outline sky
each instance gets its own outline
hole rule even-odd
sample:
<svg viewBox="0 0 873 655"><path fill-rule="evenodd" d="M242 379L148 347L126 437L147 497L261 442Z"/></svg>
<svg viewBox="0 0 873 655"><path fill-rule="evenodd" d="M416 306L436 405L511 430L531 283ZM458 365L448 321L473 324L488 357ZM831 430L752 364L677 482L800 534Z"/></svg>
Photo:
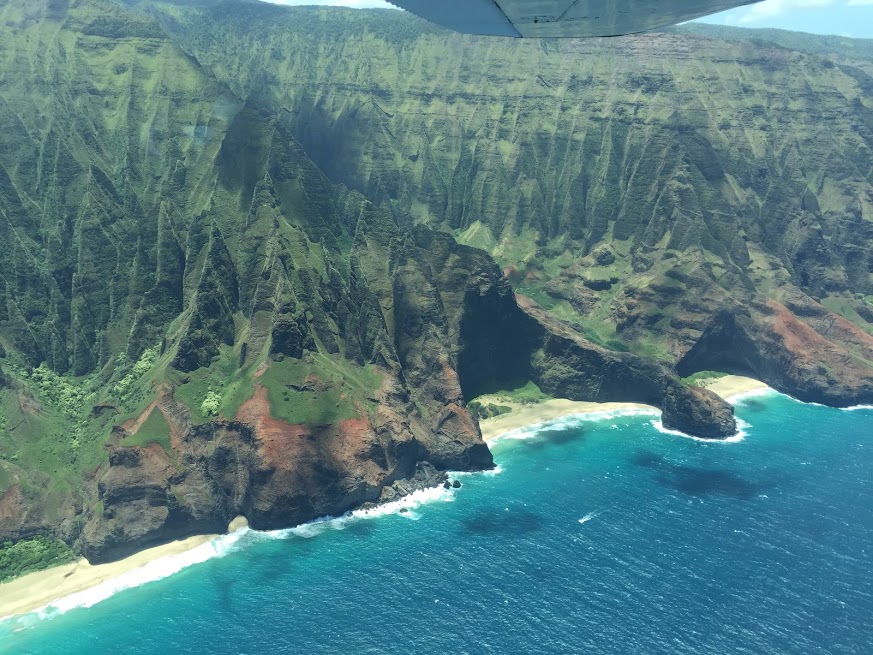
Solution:
<svg viewBox="0 0 873 655"><path fill-rule="evenodd" d="M702 19L706 22L744 27L761 28L765 27L864 38L873 38L873 0L765 0L757 4L727 11ZM351 7L392 7L383 0L267 0L277 4L294 5L337 5Z"/></svg>

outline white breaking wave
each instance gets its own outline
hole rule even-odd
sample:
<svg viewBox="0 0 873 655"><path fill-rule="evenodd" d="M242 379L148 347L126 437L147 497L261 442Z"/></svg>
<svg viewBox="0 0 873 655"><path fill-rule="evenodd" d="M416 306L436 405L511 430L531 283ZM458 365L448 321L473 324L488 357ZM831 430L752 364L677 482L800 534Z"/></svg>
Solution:
<svg viewBox="0 0 873 655"><path fill-rule="evenodd" d="M323 517L292 528L268 531L257 531L245 528L230 534L220 536L183 553L165 556L80 592L56 600L30 613L8 618L9 622L14 622L23 628L38 620L49 619L77 608L88 608L109 598L117 593L166 578L190 566L224 556L250 543L266 539L285 539L292 537L312 538L328 530L342 530L352 522L396 514L414 520L421 518L413 511L423 505L435 502L453 502L456 489L440 486L416 491L398 500L368 509L358 509L337 517ZM488 473L495 474L500 472L499 468ZM459 474L449 472L451 478Z"/></svg>
<svg viewBox="0 0 873 655"><path fill-rule="evenodd" d="M105 581L90 588L53 601L41 608L20 617L12 617L9 619L21 623L29 622L27 617L41 619L52 618L75 608L87 608L105 600L119 592L166 578L188 567L214 558L221 557L233 551L240 540L249 530L243 529L231 534L221 536L200 545L186 552L165 556L147 563L142 566Z"/></svg>
<svg viewBox="0 0 873 655"><path fill-rule="evenodd" d="M355 521L372 519L395 514L416 521L421 517L413 511L423 505L438 502L453 502L456 488L445 489L443 485L415 491L403 498L366 509L359 509L348 512L340 516L325 516L291 528L266 531L251 531L252 538L257 539L279 540L293 537L312 538L331 530L343 530ZM450 472L450 478L458 475Z"/></svg>
<svg viewBox="0 0 873 655"><path fill-rule="evenodd" d="M735 405L750 398L772 395L781 395L777 391L769 387L763 387L731 395L725 399L730 403Z"/></svg>
<svg viewBox="0 0 873 655"><path fill-rule="evenodd" d="M691 439L697 441L708 443L716 443L720 444L735 443L742 442L747 435L746 429L751 426L744 421L738 418L736 419L738 430L737 434L723 439L701 438L676 430L665 427L660 419L651 421L652 426L661 433Z"/></svg>
<svg viewBox="0 0 873 655"><path fill-rule="evenodd" d="M871 410L873 410L873 405L858 405L842 408L845 411Z"/></svg>
<svg viewBox="0 0 873 655"><path fill-rule="evenodd" d="M579 524L584 524L596 517L601 513L593 511L587 514L578 520Z"/></svg>

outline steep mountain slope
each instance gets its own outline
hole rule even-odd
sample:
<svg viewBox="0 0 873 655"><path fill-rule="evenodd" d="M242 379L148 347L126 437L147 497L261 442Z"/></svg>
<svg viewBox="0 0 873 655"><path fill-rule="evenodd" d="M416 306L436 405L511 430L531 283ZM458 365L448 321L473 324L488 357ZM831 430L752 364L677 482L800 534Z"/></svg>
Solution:
<svg viewBox="0 0 873 655"><path fill-rule="evenodd" d="M483 389L522 378L536 381L548 391L580 399L645 401L664 408L664 423L705 437L726 437L737 430L730 406L712 395L684 386L674 372L629 353L617 353L588 342L568 326L530 306L521 307L492 257L426 225L414 226L356 192L331 183L295 140L293 115L251 95L241 97L169 39L156 19L109 0L15 0L0 7L0 237L0 510L0 543L56 536L93 561L111 559L148 545L193 533L221 531L239 513L259 528L286 526L401 494L441 479L439 470L488 468L493 460L464 402Z"/></svg>
<svg viewBox="0 0 873 655"><path fill-rule="evenodd" d="M456 376L415 393L413 402L372 292L353 268L351 246L358 210L354 197L332 187L304 154L278 118L246 106L169 41L155 22L98 0L73 3L8 3L0 10L4 147L0 156L0 228L5 247L0 254L3 430L0 464L0 541L53 531L99 561L143 545L197 531L222 529L233 515L246 512L259 525L287 525L377 499L385 486L414 475L419 461L455 468L488 467L492 459L462 404Z"/></svg>
<svg viewBox="0 0 873 655"><path fill-rule="evenodd" d="M452 232L461 242L489 250L517 288L606 348L632 351L686 371L702 365L757 375L780 389L808 399L847 405L873 395L873 77L866 46L777 33L780 46L760 38L724 41L676 31L605 40L523 41L453 35L398 12L285 8L238 2L216 2L203 9L180 3L150 3L148 8L187 50L244 98L287 113L290 130L330 179L357 190L392 213L400 225L422 223ZM740 325L752 336L735 356L706 344L724 325ZM797 42L812 55L783 47Z"/></svg>

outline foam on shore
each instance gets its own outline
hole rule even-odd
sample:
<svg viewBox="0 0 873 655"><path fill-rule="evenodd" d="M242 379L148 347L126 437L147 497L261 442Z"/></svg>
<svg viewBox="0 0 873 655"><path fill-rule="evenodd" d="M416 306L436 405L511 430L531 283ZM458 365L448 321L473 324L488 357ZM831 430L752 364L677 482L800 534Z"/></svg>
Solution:
<svg viewBox="0 0 873 655"><path fill-rule="evenodd" d="M160 557L141 566L99 583L87 589L67 595L26 613L0 618L0 623L10 622L13 631L24 629L42 620L53 618L76 608L89 608L122 591L163 579L193 565L224 556L250 543L265 539L287 539L291 537L311 538L330 530L341 530L356 521L373 519L395 514L413 520L418 520L421 516L414 511L424 505L436 502L452 502L457 489L452 488L446 489L442 485L415 491L401 499L369 508L354 510L336 518L328 515L286 530L258 531L245 527L229 534L220 536L184 552ZM500 472L499 468L485 473L494 475ZM458 477L460 473L449 472L450 477Z"/></svg>
<svg viewBox="0 0 873 655"><path fill-rule="evenodd" d="M704 438L695 436L676 430L665 427L660 419L651 421L651 425L658 431L664 434L686 438L705 443L716 444L725 444L738 443L744 440L747 435L746 429L751 426L744 421L738 418L736 419L738 430L737 434L723 439L713 438Z"/></svg>
<svg viewBox="0 0 873 655"><path fill-rule="evenodd" d="M724 398L728 402L735 405L751 398L773 395L780 393L769 387L763 387L746 391L745 391L730 395Z"/></svg>
<svg viewBox="0 0 873 655"><path fill-rule="evenodd" d="M234 533L217 537L184 552L163 556L83 590L64 596L28 613L7 617L0 622L8 621L16 625L15 630L25 628L40 620L53 618L76 608L89 608L124 590L137 587L166 578L188 567L232 552L247 530L245 529Z"/></svg>
<svg viewBox="0 0 873 655"><path fill-rule="evenodd" d="M556 418L510 430L490 438L488 443L494 443L504 440L522 440L534 438L543 430L562 429L568 429L589 421L613 419L621 416L654 415L660 415L660 411L654 408L639 407L611 409L596 411L589 411L564 415Z"/></svg>

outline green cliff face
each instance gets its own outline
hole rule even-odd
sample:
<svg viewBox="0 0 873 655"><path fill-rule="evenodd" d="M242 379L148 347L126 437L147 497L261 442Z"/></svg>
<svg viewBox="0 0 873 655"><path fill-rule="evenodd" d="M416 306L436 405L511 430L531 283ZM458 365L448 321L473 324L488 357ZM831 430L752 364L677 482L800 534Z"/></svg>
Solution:
<svg viewBox="0 0 873 655"><path fill-rule="evenodd" d="M362 268L357 239L367 222L385 219L360 196L333 185L309 159L288 129L287 115L241 100L168 39L156 21L108 1L30 3L22 0L0 8L0 97L3 147L0 151L0 229L5 246L0 252L0 338L2 359L0 465L0 536L17 540L52 532L98 560L192 531L221 529L237 513L251 514L262 527L298 522L378 499L385 485L416 474L416 463L427 460L446 468L482 468L492 460L465 408L449 346L443 342L445 376L435 381L417 369L433 362L412 361L413 341L393 340L385 321L398 331L432 322L447 325L443 305L419 302L434 290L414 265L391 264L386 283ZM404 376L428 382L409 387ZM228 488L229 468L239 483Z"/></svg>
<svg viewBox="0 0 873 655"><path fill-rule="evenodd" d="M799 290L871 332L873 292L873 72L870 42L766 31L720 30L705 26L619 39L536 41L478 38L446 33L401 13L279 8L237 3L216 3L206 11L158 4L151 9L183 45L242 96L288 112L291 131L330 179L356 189L406 223L424 223L452 231L462 242L489 250L506 269L518 289L584 329L591 339L672 361L693 345L715 308L761 296L784 300Z"/></svg>
<svg viewBox="0 0 873 655"><path fill-rule="evenodd" d="M113 0L10 0L0 11L0 542L59 538L96 562L192 532L219 531L241 513L256 527L280 527L389 497L435 480L433 468L476 469L493 463L465 401L496 386L530 380L549 393L582 400L633 400L661 406L666 424L703 436L722 438L736 429L729 405L678 380L703 368L751 373L805 399L844 405L873 399L873 247L873 68L861 51L829 53L829 43L806 43L805 52L735 38L729 42L672 32L606 42L522 42L451 36L400 12L289 9L249 2L120 3Z"/></svg>

